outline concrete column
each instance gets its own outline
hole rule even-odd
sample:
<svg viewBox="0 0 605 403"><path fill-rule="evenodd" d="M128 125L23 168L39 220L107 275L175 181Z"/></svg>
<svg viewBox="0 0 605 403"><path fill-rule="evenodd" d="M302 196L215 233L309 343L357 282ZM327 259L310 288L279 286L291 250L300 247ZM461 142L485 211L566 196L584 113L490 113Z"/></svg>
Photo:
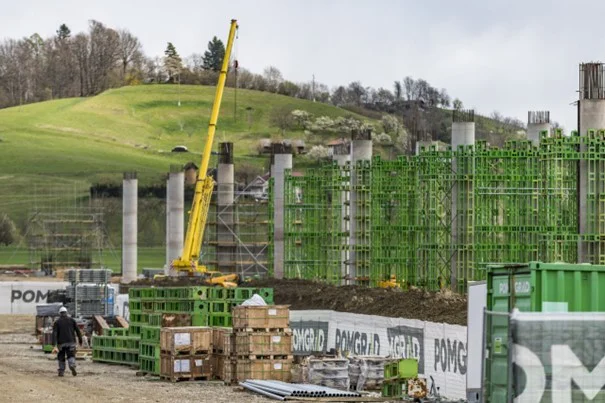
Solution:
<svg viewBox="0 0 605 403"><path fill-rule="evenodd" d="M579 235L596 234L599 230L594 224L588 222L588 211L597 209L597 203L588 201L588 165L586 159L581 159L579 165L579 203L578 207L579 221ZM579 105L579 132L580 136L586 136L589 130L596 130L605 129L605 99L581 99ZM598 262L590 261L589 256L590 252L589 247L589 242L580 242L578 250L578 263L590 263L597 264ZM586 153L586 145L582 144L581 151ZM603 173L601 172L595 172L598 179ZM599 200L597 194L595 200Z"/></svg>
<svg viewBox="0 0 605 403"><path fill-rule="evenodd" d="M219 159L217 173L217 217L216 221L217 241L216 251L219 271L228 272L236 272L236 240L232 232L235 232L234 223L234 175L233 152L233 143L227 142L219 143Z"/></svg>
<svg viewBox="0 0 605 403"><path fill-rule="evenodd" d="M284 202L285 178L285 169L292 169L292 155L289 151L287 154L285 147L280 144L274 144L273 162L271 168L271 175L274 181L274 273L274 277L278 279L282 279L284 275Z"/></svg>
<svg viewBox="0 0 605 403"><path fill-rule="evenodd" d="M549 111L529 111L528 114L527 137L528 140L531 141L534 146L538 146L541 134L541 133L545 131L550 134L551 125L550 124L550 115Z"/></svg>
<svg viewBox="0 0 605 403"><path fill-rule="evenodd" d="M605 129L605 64L599 63L585 63L579 65L579 93L578 116L578 130L581 137L587 136L588 131ZM599 208L599 201L601 197L601 190L596 187L594 195L589 195L589 174L598 180L603 174L600 170L600 164L595 164L595 172L589 172L589 167L586 159L580 159L579 164L578 195L578 218L580 235L601 235L600 230L595 222L588 222L588 215L591 210L597 215L603 213ZM597 255L601 253L600 247L601 243L592 241L580 241L578 245L578 263L599 263L590 259L591 254ZM582 153L586 152L586 144L581 144L580 149Z"/></svg>
<svg viewBox="0 0 605 403"><path fill-rule="evenodd" d="M344 190L334 197L339 197L339 201L341 206L341 232L344 234L348 233L349 229L349 191ZM345 167L351 161L350 144L342 145L336 147L332 156L332 160L336 162L340 168L343 176L346 174ZM341 254L341 285L346 285L346 280L348 272L348 266L347 262L349 258L349 253L346 249L342 249ZM343 239L343 245L349 245L350 241L349 236L345 236ZM346 183L343 179L343 188L346 188Z"/></svg>
<svg viewBox="0 0 605 403"><path fill-rule="evenodd" d="M458 181L454 180L452 188L452 216L451 231L452 243L450 279L452 289L456 290L458 278L462 277L466 274L458 271L458 257L457 250L460 245L472 242L474 241L468 238L464 228L461 228L460 223L467 221L469 212L474 207L469 205L461 206L458 205L458 198L462 191L469 194L473 191L472 185L465 181ZM459 146L467 146L475 144L475 134L474 111L471 110L467 111L454 111L453 116L451 139L451 146L453 151L457 150ZM452 158L452 169L454 174L458 174L458 168L456 158Z"/></svg>
<svg viewBox="0 0 605 403"><path fill-rule="evenodd" d="M123 205L122 247L122 282L128 283L137 279L137 233L138 229L137 218L138 190L138 182L135 172L124 173L123 182L123 193L122 197Z"/></svg>
<svg viewBox="0 0 605 403"><path fill-rule="evenodd" d="M358 162L365 161L371 161L372 155L372 143L370 130L364 130L362 131L355 131L352 133L351 150L351 171L350 186L349 227L349 258L348 271L346 277L346 284L355 284L357 276L367 274L359 272L358 267L360 264L357 257L357 246L363 246L364 240L359 239L356 232L363 229L358 227L358 223L364 216L367 212L359 209L358 202L360 196L356 190L359 183L358 173L356 167Z"/></svg>
<svg viewBox="0 0 605 403"><path fill-rule="evenodd" d="M167 185L167 216L166 239L166 265L168 269L172 261L180 257L184 242L184 190L185 176L180 166L172 166L171 171L168 176Z"/></svg>

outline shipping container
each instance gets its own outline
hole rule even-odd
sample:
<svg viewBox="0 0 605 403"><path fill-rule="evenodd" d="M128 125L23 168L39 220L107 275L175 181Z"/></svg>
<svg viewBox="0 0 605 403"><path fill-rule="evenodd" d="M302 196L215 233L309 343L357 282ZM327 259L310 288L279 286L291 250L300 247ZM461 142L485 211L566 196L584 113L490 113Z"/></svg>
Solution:
<svg viewBox="0 0 605 403"><path fill-rule="evenodd" d="M550 263L533 262L528 264L513 264L491 265L487 267L487 307L485 344L486 348L484 392L486 402L501 403L509 402L508 397L512 393L512 385L508 381L511 377L512 369L511 358L509 354L509 313L515 308L524 312L605 312L605 296L600 294L600 290L605 290L605 266L582 264Z"/></svg>

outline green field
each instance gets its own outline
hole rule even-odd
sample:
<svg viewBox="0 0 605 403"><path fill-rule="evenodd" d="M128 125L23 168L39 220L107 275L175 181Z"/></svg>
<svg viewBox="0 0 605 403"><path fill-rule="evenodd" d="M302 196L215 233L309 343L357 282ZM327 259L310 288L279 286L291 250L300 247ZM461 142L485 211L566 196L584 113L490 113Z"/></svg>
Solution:
<svg viewBox="0 0 605 403"><path fill-rule="evenodd" d="M162 184L171 164L183 164L190 161L200 164L215 87L202 86L148 85L121 88L107 91L95 97L56 100L0 110L0 213L23 215L23 210L42 199L60 204L78 197L85 197L91 183L121 183L122 172L137 171L140 185ZM269 93L247 90L237 90L237 119L234 113L234 89L226 88L214 144L215 151L219 141L234 141L236 171L267 172L270 158L258 155L256 147L260 138L281 138L280 130L270 124L271 111L278 106L304 110L316 116L336 117L353 115L361 119L368 120L345 110L329 105ZM286 132L285 137L305 139L308 144L327 141L317 136L309 139L301 130ZM173 153L169 151L176 145L188 146L190 153ZM296 165L300 168L310 162L299 160ZM213 158L211 166L217 162Z"/></svg>
<svg viewBox="0 0 605 403"><path fill-rule="evenodd" d="M162 268L165 263L165 247L138 247L138 271L141 272L143 268ZM0 247L0 266L5 265L29 265L29 253L26 249L9 247ZM121 250L107 250L103 252L102 260L103 266L116 272L120 272L121 262ZM94 259L98 259L97 254Z"/></svg>

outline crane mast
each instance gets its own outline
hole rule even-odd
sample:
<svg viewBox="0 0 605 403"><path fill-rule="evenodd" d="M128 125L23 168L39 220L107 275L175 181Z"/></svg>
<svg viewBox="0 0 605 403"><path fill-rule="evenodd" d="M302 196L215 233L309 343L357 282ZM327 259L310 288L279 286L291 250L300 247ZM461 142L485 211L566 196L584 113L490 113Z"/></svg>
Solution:
<svg viewBox="0 0 605 403"><path fill-rule="evenodd" d="M208 133L196 182L194 196L191 209L189 213L189 218L185 240L180 258L174 260L171 265L174 270L191 274L198 272L204 273L208 272L206 267L198 264L203 236L206 224L211 198L215 183L212 177L207 174L213 143L218 118L233 44L238 26L237 21L232 19L226 48L218 81L212 110L208 127Z"/></svg>

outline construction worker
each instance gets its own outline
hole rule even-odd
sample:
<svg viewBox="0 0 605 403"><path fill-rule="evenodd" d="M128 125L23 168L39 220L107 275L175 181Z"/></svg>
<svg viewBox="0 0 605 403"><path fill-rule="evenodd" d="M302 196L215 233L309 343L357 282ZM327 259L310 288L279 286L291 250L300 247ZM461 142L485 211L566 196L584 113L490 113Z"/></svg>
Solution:
<svg viewBox="0 0 605 403"><path fill-rule="evenodd" d="M77 336L79 345L82 345L82 336L81 332L77 326L76 321L67 314L67 310L64 306L59 309L60 316L53 325L52 341L54 346L52 352L57 353L58 363L58 376L64 377L66 356L69 367L73 376L77 376L76 365L76 361L75 357L76 353L76 346L74 332Z"/></svg>

